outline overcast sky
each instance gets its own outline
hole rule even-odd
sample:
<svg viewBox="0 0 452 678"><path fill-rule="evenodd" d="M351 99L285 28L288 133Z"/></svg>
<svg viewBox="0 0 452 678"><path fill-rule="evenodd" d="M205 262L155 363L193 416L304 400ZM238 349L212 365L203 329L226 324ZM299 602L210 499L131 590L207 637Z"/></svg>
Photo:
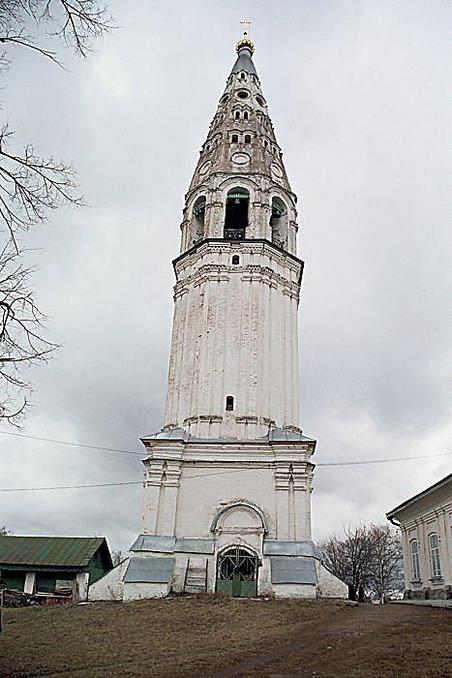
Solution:
<svg viewBox="0 0 452 678"><path fill-rule="evenodd" d="M448 65L446 31L450 18L450 4L442 1L217 1L185 0L159 1L117 0L110 5L119 28L96 45L87 62L64 54L69 73L32 54L17 53L4 82L2 116L17 130L16 143L33 141L38 152L74 162L90 209L58 211L46 227L36 227L24 244L41 250L33 254L39 303L49 316L50 337L63 345L55 360L33 372L35 391L23 433L141 452L140 436L159 430L162 425L172 313L173 258L178 254L182 200L234 58L240 18L251 18L256 64L292 185L301 205L299 253L306 263L300 311L301 421L305 434L318 439L316 462L440 454L451 450L452 427L447 377L450 366L450 240L446 223L447 131L446 88ZM140 529L141 486L0 494L0 522L17 534L106 535L112 548L127 548ZM317 468L313 498L314 535L317 540L358 521L385 521L385 512L451 471L452 455L423 460L367 466ZM141 480L141 457L69 448L0 434L1 488Z"/></svg>

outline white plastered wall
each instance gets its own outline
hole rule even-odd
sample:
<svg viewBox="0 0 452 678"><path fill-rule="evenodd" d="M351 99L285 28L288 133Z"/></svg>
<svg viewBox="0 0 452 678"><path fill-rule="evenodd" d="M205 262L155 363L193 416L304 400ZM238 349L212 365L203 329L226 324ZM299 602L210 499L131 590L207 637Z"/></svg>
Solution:
<svg viewBox="0 0 452 678"><path fill-rule="evenodd" d="M203 465L189 465L182 473L177 504L176 525L176 536L191 537L211 537L210 527L216 512L223 506L235 501L239 502L244 500L257 504L269 517L275 514L273 474L267 469L256 469L245 465L241 470L230 466L207 468ZM270 517L269 530L270 535L276 535L276 526Z"/></svg>
<svg viewBox="0 0 452 678"><path fill-rule="evenodd" d="M94 583L89 586L88 593L88 600L93 601L102 601L106 600L113 601L119 601L123 599L124 586L123 579L129 563L129 559L127 558Z"/></svg>
<svg viewBox="0 0 452 678"><path fill-rule="evenodd" d="M397 519L401 522L405 585L406 590L421 595L424 589L429 589L433 591L440 591L452 585L452 481L421 498L403 510L397 515ZM441 568L441 577L433 577L432 573L429 546L429 534L438 534ZM413 573L410 546L410 542L416 538L418 545L420 580L414 580Z"/></svg>
<svg viewBox="0 0 452 678"><path fill-rule="evenodd" d="M135 600L153 598L159 598L167 596L170 590L170 585L163 583L124 583L123 601L125 602Z"/></svg>
<svg viewBox="0 0 452 678"><path fill-rule="evenodd" d="M244 244L240 248L228 243L202 245L199 250L176 264L178 280L175 289L175 302L165 425L169 427L182 427L196 437L252 439L266 434L270 425L298 428L298 353L297 318L300 266L296 261L275 251L271 246L262 244ZM225 401L228 394L234 398L234 412L225 411ZM238 252L240 257L240 265L232 265L232 256Z"/></svg>
<svg viewBox="0 0 452 678"><path fill-rule="evenodd" d="M312 584L272 584L273 594L276 598L317 598L316 590L316 586Z"/></svg>
<svg viewBox="0 0 452 678"><path fill-rule="evenodd" d="M152 443L151 455L145 462L146 471L144 495L143 534L192 538L212 538L211 525L216 513L226 505L245 501L257 506L266 517L267 538L294 541L311 541L310 505L312 484L312 468L306 463L312 452L312 445L302 443L297 447L284 446L276 450L270 445L234 444L234 448L225 446L193 444L158 442ZM275 463L275 457L282 460Z"/></svg>
<svg viewBox="0 0 452 678"><path fill-rule="evenodd" d="M318 597L348 599L348 586L325 568L322 564L317 561L316 563L316 567L318 583Z"/></svg>

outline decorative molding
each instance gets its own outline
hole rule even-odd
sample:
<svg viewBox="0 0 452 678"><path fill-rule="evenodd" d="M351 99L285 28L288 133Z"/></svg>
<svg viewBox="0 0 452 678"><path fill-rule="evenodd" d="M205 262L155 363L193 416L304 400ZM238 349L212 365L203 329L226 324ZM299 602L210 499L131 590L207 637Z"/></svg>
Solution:
<svg viewBox="0 0 452 678"><path fill-rule="evenodd" d="M211 532L216 532L219 520L222 516L235 508L242 507L254 512L259 516L265 534L269 531L267 519L262 509L257 505L246 500L240 500L236 501L233 501L223 506L216 512L211 524L210 529Z"/></svg>

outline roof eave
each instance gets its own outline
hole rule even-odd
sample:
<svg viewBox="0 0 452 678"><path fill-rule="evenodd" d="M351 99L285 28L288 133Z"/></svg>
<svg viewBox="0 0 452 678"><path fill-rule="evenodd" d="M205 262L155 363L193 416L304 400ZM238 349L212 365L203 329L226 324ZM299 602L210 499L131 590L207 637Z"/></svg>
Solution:
<svg viewBox="0 0 452 678"><path fill-rule="evenodd" d="M411 505L435 491L445 485L452 480L452 473L451 473L424 490L410 498L396 507L390 511L386 513L386 518L391 521L391 518L396 517L398 513L407 508Z"/></svg>

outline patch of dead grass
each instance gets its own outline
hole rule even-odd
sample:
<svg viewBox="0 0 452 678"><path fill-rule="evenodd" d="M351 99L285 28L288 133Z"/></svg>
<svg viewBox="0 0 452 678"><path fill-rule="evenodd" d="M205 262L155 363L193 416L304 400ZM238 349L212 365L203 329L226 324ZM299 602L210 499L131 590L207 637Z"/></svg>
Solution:
<svg viewBox="0 0 452 678"><path fill-rule="evenodd" d="M446 620L452 620L448 611L406 606L364 606L349 609L342 602L328 601L262 600L234 599L217 596L200 596L121 603L99 603L82 606L28 608L4 610L4 632L0 640L0 676L34 676L69 673L73 676L177 676L230 675L399 676L402 665L409 668L407 675L428 675L416 672L422 654L422 665L430 664L430 676L442 676L447 663L445 646Z"/></svg>

